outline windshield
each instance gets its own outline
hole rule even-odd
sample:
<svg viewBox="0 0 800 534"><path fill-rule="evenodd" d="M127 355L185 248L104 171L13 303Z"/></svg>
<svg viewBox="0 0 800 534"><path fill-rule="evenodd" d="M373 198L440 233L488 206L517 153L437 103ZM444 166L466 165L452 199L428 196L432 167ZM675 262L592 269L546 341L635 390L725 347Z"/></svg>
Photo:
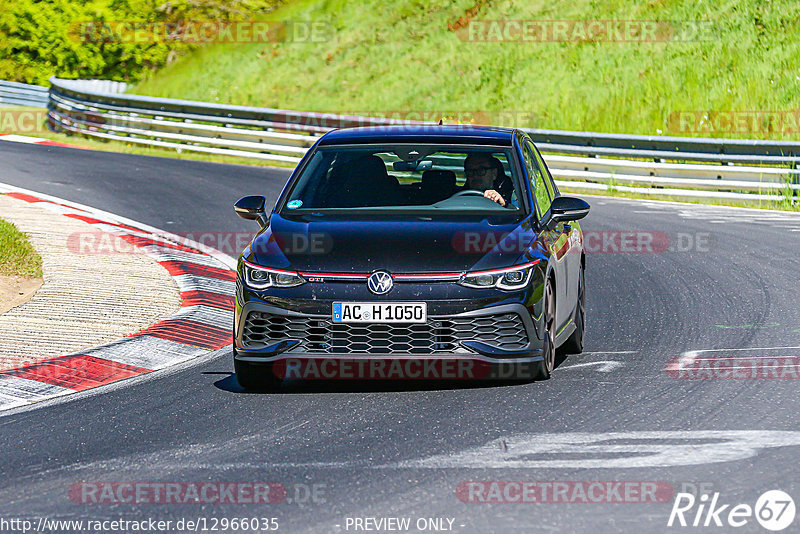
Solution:
<svg viewBox="0 0 800 534"><path fill-rule="evenodd" d="M282 214L331 211L340 212L384 211L393 213L404 212L455 213L464 212L519 213L521 195L515 166L511 164L511 150L492 147L473 147L422 145L360 145L356 147L333 146L319 148L295 181L283 206Z"/></svg>

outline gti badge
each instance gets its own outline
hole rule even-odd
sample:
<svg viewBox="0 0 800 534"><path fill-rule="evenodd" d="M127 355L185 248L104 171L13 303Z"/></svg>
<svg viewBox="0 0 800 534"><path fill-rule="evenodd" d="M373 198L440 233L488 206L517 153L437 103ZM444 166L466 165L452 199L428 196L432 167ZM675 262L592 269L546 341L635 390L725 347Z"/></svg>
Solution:
<svg viewBox="0 0 800 534"><path fill-rule="evenodd" d="M393 281L391 276L389 273L382 271L377 271L370 275L368 279L368 289L372 292L377 295L388 293L393 288Z"/></svg>

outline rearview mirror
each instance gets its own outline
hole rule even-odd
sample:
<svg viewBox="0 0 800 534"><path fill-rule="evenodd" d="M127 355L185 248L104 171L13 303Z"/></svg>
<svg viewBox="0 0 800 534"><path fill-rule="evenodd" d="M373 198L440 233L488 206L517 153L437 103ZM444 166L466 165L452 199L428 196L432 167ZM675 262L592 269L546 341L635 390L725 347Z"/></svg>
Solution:
<svg viewBox="0 0 800 534"><path fill-rule="evenodd" d="M551 214L549 223L553 224L559 222L577 220L584 218L589 213L590 205L581 199L573 197L563 196L557 196L552 202L550 209Z"/></svg>
<svg viewBox="0 0 800 534"><path fill-rule="evenodd" d="M418 160L416 161L397 161L393 163L393 171L422 171L431 170L433 162L430 160Z"/></svg>
<svg viewBox="0 0 800 534"><path fill-rule="evenodd" d="M268 223L265 212L266 201L264 196L245 196L237 201L234 206L235 212L241 217L248 220L256 220L262 228L266 227Z"/></svg>

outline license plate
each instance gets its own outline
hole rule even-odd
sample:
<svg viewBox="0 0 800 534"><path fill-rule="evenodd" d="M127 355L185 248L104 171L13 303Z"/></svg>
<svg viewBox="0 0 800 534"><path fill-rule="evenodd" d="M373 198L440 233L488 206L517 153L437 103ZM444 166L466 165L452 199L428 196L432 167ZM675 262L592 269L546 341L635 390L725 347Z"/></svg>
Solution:
<svg viewBox="0 0 800 534"><path fill-rule="evenodd" d="M427 305L423 302L399 302L385 303L363 302L333 302L332 319L334 323L424 323L427 319Z"/></svg>

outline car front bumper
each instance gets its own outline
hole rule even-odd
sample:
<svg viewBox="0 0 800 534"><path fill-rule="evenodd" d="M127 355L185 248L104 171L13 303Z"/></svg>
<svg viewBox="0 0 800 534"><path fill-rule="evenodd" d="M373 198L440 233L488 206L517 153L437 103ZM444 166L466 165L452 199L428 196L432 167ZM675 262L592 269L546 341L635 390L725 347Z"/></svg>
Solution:
<svg viewBox="0 0 800 534"><path fill-rule="evenodd" d="M357 360L370 359L461 360L465 359L486 364L528 363L542 361L542 344L537 326L529 308L519 302L493 305L456 313L446 313L454 309L453 303L428 302L428 317L426 323L414 324L373 325L333 323L330 314L306 313L257 300L250 300L237 309L235 332L235 358L241 361L267 364L286 359L314 359ZM317 303L321 308L330 307L330 303Z"/></svg>

